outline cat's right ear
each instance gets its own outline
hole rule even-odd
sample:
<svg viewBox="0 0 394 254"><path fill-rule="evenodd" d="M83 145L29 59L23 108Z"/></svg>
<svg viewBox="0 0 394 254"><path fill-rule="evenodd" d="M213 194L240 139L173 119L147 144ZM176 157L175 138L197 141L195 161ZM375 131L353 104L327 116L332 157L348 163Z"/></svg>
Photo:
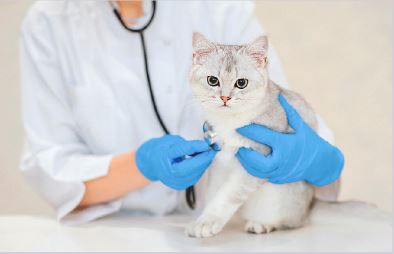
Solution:
<svg viewBox="0 0 394 254"><path fill-rule="evenodd" d="M267 62L268 42L267 36L266 35L262 35L257 38L246 46L246 50L249 56L256 61L256 63L260 66L266 66Z"/></svg>
<svg viewBox="0 0 394 254"><path fill-rule="evenodd" d="M216 48L215 44L207 39L201 34L197 32L194 32L193 35L192 43L193 47L193 64L201 64L208 55L216 50Z"/></svg>

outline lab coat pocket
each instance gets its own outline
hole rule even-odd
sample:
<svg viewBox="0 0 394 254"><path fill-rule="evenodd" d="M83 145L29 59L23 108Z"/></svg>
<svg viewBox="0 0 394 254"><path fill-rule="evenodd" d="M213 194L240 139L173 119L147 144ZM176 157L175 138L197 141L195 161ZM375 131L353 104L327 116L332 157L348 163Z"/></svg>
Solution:
<svg viewBox="0 0 394 254"><path fill-rule="evenodd" d="M71 88L71 96L72 114L75 119L80 137L89 147L95 153L110 153L123 152L131 149L130 145L131 141L132 130L131 117L126 114L119 105L113 92L108 86L92 85L78 85Z"/></svg>

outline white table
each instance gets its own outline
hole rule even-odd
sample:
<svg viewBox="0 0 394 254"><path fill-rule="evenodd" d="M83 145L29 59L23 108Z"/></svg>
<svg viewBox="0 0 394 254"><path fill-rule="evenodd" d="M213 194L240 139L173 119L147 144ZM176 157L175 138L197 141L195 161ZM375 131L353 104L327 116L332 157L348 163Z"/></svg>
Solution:
<svg viewBox="0 0 394 254"><path fill-rule="evenodd" d="M176 215L158 218L142 216L132 217L125 213L120 213L82 226L74 227L65 226L50 218L27 216L0 216L0 251L215 251L219 250L260 251L390 251L392 247L392 227L390 214L383 212L372 206L359 202L346 202L333 204L317 203L306 226L297 230L279 231L264 235L256 235L244 233L241 226L234 222L228 225L222 233L212 238L204 239L187 238L184 234L184 226L192 219L184 216Z"/></svg>

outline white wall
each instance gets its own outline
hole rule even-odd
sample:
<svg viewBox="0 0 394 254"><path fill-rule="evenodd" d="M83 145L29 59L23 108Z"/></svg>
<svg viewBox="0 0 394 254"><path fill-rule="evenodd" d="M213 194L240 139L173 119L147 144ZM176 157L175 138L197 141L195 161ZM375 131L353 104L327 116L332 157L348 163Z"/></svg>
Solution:
<svg viewBox="0 0 394 254"><path fill-rule="evenodd" d="M292 88L304 95L335 133L337 143L343 150L346 157L346 165L343 175L343 184L341 199L357 199L375 203L384 210L391 211L392 199L392 131L392 87L392 8L389 0L345 0L341 1L335 0L270 0L257 2L257 13L279 54ZM1 119L0 145L0 213L23 213L48 214L52 213L46 204L31 191L17 170L22 141L22 132L20 118L20 99L18 53L18 39L20 22L31 2L27 0L23 1L2 0L0 4L0 22L1 26L0 41L0 113Z"/></svg>

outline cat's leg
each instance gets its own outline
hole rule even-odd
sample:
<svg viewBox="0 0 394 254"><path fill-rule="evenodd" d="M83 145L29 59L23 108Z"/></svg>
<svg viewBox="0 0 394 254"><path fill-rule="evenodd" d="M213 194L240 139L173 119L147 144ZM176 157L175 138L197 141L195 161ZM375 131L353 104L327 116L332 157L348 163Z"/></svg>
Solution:
<svg viewBox="0 0 394 254"><path fill-rule="evenodd" d="M219 189L216 194L210 201L198 219L186 228L186 234L193 237L209 237L219 233L237 210L248 198L251 192L254 192L259 185L259 180L247 174L245 170L238 169L233 171L232 173Z"/></svg>
<svg viewBox="0 0 394 254"><path fill-rule="evenodd" d="M241 216L246 220L245 231L259 234L264 233L268 233L274 230L301 227L309 212L314 193L311 186L303 182L296 182L296 183L277 185L269 183L265 183L255 192L248 199L240 210Z"/></svg>

